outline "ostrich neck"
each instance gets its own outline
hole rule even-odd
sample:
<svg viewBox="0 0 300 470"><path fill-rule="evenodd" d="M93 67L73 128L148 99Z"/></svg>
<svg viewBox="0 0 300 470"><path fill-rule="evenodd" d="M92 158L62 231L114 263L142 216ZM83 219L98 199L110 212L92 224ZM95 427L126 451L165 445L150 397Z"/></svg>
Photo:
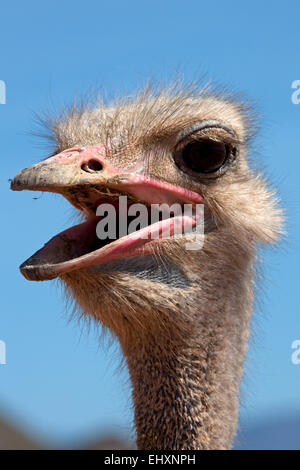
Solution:
<svg viewBox="0 0 300 470"><path fill-rule="evenodd" d="M126 355L133 388L133 398L135 409L135 422L137 434L137 445L139 449L166 450L227 449L231 447L237 425L239 401L238 396L248 338L252 306L252 294L249 294L249 277L245 277L231 291L231 297L221 296L210 310L194 312L197 324L183 335L182 341L157 337L143 340ZM169 338L173 338L171 324Z"/></svg>

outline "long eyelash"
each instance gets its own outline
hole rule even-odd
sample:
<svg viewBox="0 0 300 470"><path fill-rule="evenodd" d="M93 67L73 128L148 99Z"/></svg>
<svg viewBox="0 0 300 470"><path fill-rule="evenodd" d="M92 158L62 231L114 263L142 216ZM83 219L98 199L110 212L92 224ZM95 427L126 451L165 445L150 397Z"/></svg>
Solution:
<svg viewBox="0 0 300 470"><path fill-rule="evenodd" d="M232 137L237 138L237 135L235 131L231 128L225 124L216 120L208 120L200 123L196 123L189 127L183 130L178 136L177 146L182 140L183 140L190 135L197 133L201 131L212 129L220 129L226 132L232 136Z"/></svg>

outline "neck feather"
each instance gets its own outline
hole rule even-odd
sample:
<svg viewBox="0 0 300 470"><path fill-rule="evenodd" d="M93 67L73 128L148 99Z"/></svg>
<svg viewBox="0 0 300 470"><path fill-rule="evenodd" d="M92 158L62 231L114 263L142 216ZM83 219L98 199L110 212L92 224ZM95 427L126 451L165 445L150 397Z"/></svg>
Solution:
<svg viewBox="0 0 300 470"><path fill-rule="evenodd" d="M176 338L176 325L169 324L169 339L159 333L154 338L152 334L136 342L134 346L125 351L133 388L133 397L135 408L135 422L137 433L137 445L139 449L166 450L226 449L231 448L237 425L239 402L238 397L249 333L249 326L252 310L252 266L250 262L243 275L233 281L228 279L227 293L210 302L194 313L192 327L186 329L184 334ZM172 311L167 317L172 318Z"/></svg>

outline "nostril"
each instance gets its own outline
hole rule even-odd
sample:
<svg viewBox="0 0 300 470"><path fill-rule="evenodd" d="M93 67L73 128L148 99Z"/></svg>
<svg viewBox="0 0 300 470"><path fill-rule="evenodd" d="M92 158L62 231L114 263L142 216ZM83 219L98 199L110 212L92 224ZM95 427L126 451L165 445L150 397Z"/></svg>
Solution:
<svg viewBox="0 0 300 470"><path fill-rule="evenodd" d="M103 165L97 160L93 160L93 159L86 162L81 165L81 169L84 171L92 173L99 172L103 170Z"/></svg>

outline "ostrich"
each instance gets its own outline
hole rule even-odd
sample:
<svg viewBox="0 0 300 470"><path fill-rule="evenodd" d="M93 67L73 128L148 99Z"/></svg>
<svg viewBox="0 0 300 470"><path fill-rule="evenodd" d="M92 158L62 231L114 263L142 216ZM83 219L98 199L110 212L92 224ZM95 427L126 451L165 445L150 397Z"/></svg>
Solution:
<svg viewBox="0 0 300 470"><path fill-rule="evenodd" d="M119 340L128 368L131 380L138 449L175 450L230 449L237 429L240 384L250 328L254 290L257 244L273 242L280 236L282 216L277 200L258 170L248 163L247 151L253 132L253 120L249 106L224 93L216 93L207 89L167 88L156 90L146 88L130 97L116 100L108 106L99 101L92 106L69 108L47 123L56 148L52 156L18 173L10 184L13 190L47 191L62 194L83 216L83 222L57 235L19 267L27 280L41 281L59 278L83 313L91 316ZM187 216L174 214L114 239L100 240L96 233L99 220L103 220L96 209L103 204L111 203L118 216L120 196L127 196L128 209L135 203L144 204L149 212L153 204L204 205L202 249L187 249L187 242L192 242L196 236L194 211L187 221L190 229L178 235L174 230L175 219L182 225ZM162 223L170 229L166 237L162 232ZM154 227L158 236L150 237Z"/></svg>

